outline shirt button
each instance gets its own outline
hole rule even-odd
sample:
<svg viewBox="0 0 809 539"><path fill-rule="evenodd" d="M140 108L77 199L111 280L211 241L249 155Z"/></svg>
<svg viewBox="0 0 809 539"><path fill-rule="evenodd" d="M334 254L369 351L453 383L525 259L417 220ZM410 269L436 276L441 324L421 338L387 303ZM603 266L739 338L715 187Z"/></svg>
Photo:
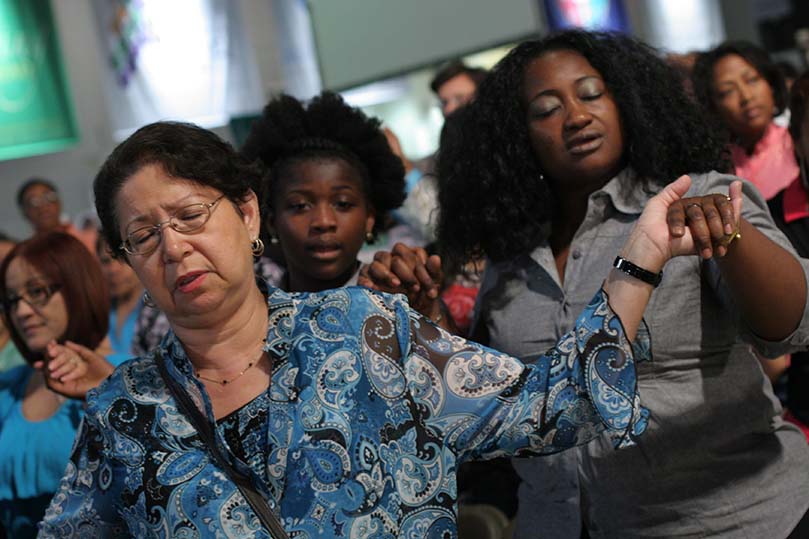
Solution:
<svg viewBox="0 0 809 539"><path fill-rule="evenodd" d="M572 251L572 256L574 260L578 260L582 255L582 253L580 249L577 248Z"/></svg>

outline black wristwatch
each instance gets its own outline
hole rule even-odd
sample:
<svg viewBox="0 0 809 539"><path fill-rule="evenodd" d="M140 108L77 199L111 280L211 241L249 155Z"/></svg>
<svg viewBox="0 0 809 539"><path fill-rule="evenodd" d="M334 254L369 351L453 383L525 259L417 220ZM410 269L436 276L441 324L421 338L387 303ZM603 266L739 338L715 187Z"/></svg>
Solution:
<svg viewBox="0 0 809 539"><path fill-rule="evenodd" d="M613 264L613 267L631 276L647 283L655 287L659 285L662 280L663 272L656 273L646 270L619 256L617 256Z"/></svg>

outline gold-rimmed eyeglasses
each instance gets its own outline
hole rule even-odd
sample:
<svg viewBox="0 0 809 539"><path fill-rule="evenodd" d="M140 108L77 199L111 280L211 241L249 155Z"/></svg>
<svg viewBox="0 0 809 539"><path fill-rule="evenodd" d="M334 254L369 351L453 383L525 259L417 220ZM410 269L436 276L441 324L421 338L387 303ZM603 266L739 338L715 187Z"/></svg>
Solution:
<svg viewBox="0 0 809 539"><path fill-rule="evenodd" d="M226 195L222 195L210 203L199 203L186 206L175 211L173 215L166 221L139 228L129 233L119 249L130 255L147 255L156 250L160 243L162 236L162 230L164 226L168 226L177 232L184 234L189 234L200 230L209 220L215 206Z"/></svg>

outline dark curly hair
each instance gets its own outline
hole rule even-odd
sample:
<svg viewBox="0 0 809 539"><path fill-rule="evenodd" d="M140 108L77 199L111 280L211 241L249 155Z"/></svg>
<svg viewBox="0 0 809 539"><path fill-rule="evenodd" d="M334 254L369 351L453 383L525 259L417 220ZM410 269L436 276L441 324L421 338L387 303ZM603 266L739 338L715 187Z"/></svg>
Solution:
<svg viewBox="0 0 809 539"><path fill-rule="evenodd" d="M272 211L271 202L277 195L279 180L288 174L293 164L310 159L336 158L343 159L359 171L362 178L365 197L380 217L401 205L405 198L405 172L401 159L393 153L377 119L367 117L360 109L348 106L338 94L323 92L306 106L294 97L282 95L267 104L260 119L254 123L241 152L246 159L258 162L269 170L264 191L267 200L262 203L263 217L268 218ZM378 231L384 226L384 219L377 217L374 229Z"/></svg>
<svg viewBox="0 0 809 539"><path fill-rule="evenodd" d="M230 145L215 134L196 125L178 122L157 122L141 128L116 147L103 164L94 181L95 205L105 238L113 257L122 257L122 240L117 221L115 199L123 184L143 167L149 164L159 164L169 176L193 181L213 188L221 192L230 200L237 204L243 201L252 188L261 201L261 170L245 161Z"/></svg>
<svg viewBox="0 0 809 539"><path fill-rule="evenodd" d="M440 212L438 226L439 246L451 267L471 256L485 255L495 261L502 261L530 251L549 236L554 197L529 142L527 122L521 93L526 65L544 53L553 50L572 50L582 55L602 76L620 112L625 138L624 158L648 187L657 189L684 173L729 169L723 137L703 119L702 110L685 94L682 78L660 58L651 47L621 35L573 30L520 44L497 64L479 88L477 100L448 119L442 134L438 162Z"/></svg>
<svg viewBox="0 0 809 539"><path fill-rule="evenodd" d="M713 72L715 65L723 58L730 55L738 55L755 68L764 78L771 88L776 109L775 116L780 115L784 111L787 104L788 95L782 71L778 67L771 59L766 51L751 43L743 41L727 41L714 48L699 55L696 60L692 74L692 79L695 95L698 100L708 112L712 121L726 130L719 116L714 99Z"/></svg>

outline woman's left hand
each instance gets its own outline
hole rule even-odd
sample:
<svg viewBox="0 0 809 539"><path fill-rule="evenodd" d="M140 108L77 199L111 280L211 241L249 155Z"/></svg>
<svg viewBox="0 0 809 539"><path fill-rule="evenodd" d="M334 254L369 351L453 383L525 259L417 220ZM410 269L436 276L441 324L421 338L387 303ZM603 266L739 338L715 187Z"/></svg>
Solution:
<svg viewBox="0 0 809 539"><path fill-rule="evenodd" d="M65 382L70 382L78 379L86 375L88 369L86 364L78 353L63 345L58 344L52 340L46 347L45 355L47 359L45 363L47 370L46 374L49 379Z"/></svg>
<svg viewBox="0 0 809 539"><path fill-rule="evenodd" d="M667 214L667 221L672 238L682 238L686 236L686 226L693 243L693 253L707 260L715 255L723 257L727 254L728 246L738 235L743 198L741 181L735 181L730 185L728 195L714 194L680 199L669 206Z"/></svg>

